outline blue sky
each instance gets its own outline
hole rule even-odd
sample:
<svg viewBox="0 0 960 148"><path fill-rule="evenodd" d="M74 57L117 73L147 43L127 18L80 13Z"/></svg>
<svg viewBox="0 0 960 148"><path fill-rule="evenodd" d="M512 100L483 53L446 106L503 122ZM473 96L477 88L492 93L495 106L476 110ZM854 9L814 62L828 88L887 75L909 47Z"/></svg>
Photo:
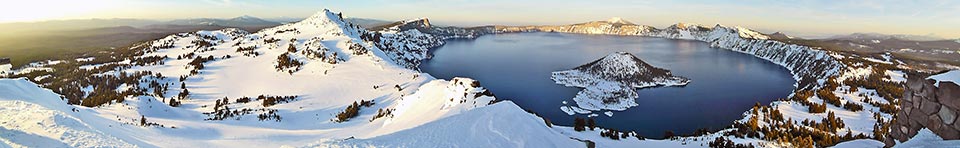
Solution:
<svg viewBox="0 0 960 148"><path fill-rule="evenodd" d="M470 26L491 24L522 25L564 24L606 19L612 17L621 17L636 23L662 27L679 22L706 24L710 25L719 23L730 26L743 26L766 32L781 31L800 36L811 36L860 32L873 32L893 34L933 35L960 39L960 1L952 0L805 0L790 1L768 0L715 1L711 0L598 0L594 1L572 0L491 0L477 1L455 0L255 0L93 0L81 1L33 0L14 5L0 6L0 22L34 21L56 19L109 18L135 18L158 19L207 17L230 17L245 15L269 18L274 17L305 17L325 8L342 12L347 16L393 20L427 17L433 22L448 25Z"/></svg>

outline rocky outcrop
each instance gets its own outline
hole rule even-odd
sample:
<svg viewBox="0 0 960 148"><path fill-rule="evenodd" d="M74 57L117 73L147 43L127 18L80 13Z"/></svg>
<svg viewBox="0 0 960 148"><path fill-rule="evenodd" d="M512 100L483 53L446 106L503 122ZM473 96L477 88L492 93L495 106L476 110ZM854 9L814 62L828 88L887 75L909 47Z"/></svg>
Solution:
<svg viewBox="0 0 960 148"><path fill-rule="evenodd" d="M901 109L898 112L890 130L890 136L884 141L889 146L895 143L893 140L903 142L916 135L920 129L926 128L946 140L955 140L960 139L960 120L958 120L958 114L960 114L960 86L954 82L944 81L937 82L937 80L929 79L925 76L921 74L909 74L907 80L903 98L900 102Z"/></svg>

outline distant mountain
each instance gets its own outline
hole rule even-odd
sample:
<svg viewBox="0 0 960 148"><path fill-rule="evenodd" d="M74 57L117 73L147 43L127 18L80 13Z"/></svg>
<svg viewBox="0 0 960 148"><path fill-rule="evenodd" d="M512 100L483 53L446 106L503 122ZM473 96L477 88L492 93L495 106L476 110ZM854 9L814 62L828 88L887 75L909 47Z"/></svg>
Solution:
<svg viewBox="0 0 960 148"><path fill-rule="evenodd" d="M137 19L78 19L74 20L58 20L34 22L0 23L0 29L5 31L0 32L0 36L9 34L16 35L21 35L21 33L29 32L32 33L50 31L73 30L122 26L133 26L135 27L148 25L157 23L160 21Z"/></svg>
<svg viewBox="0 0 960 148"><path fill-rule="evenodd" d="M358 25L365 28L369 28L379 26L385 25L393 23L393 21L389 21L376 19L360 18L345 18L345 22L346 21L350 23Z"/></svg>
<svg viewBox="0 0 960 148"><path fill-rule="evenodd" d="M276 22L285 24L287 23L291 23L300 21L306 19L303 17L276 17L272 18L263 18L264 20Z"/></svg>
<svg viewBox="0 0 960 148"><path fill-rule="evenodd" d="M905 35L889 35L873 33L856 33L848 35L841 35L828 38L814 39L808 39L793 37L777 32L772 34L766 34L771 39L776 40L781 42L821 48L834 51L849 52L856 53L862 55L870 55L879 58L891 54L899 60L915 67L922 67L930 69L940 69L944 67L934 66L943 63L951 65L960 65L960 54L957 54L960 49L960 40L945 39L929 36Z"/></svg>
<svg viewBox="0 0 960 148"><path fill-rule="evenodd" d="M0 57L11 57L14 66L19 66L32 61L46 60L47 58L63 56L65 54L83 54L88 52L126 46L138 42L157 39L171 34L183 32L192 32L200 30L216 30L228 28L239 28L249 32L257 31L264 28L277 26L281 24L249 16L243 16L229 19L186 19L170 21L157 21L133 19L100 19L70 20L0 24L0 47ZM41 42L45 44L35 44Z"/></svg>
<svg viewBox="0 0 960 148"><path fill-rule="evenodd" d="M794 39L795 37L787 35L781 32L774 32L776 33L768 34L767 35L768 37L772 39Z"/></svg>
<svg viewBox="0 0 960 148"><path fill-rule="evenodd" d="M606 21L606 22L614 24L634 24L634 23L627 21L619 17L615 17L611 18L607 20Z"/></svg>
<svg viewBox="0 0 960 148"><path fill-rule="evenodd" d="M208 18L183 19L173 20L161 24L182 25L210 25L225 26L238 27L261 26L274 26L282 24L278 22L269 21L259 18L251 16L245 15L237 17L228 19Z"/></svg>
<svg viewBox="0 0 960 148"><path fill-rule="evenodd" d="M928 35L911 35L897 34L889 35L891 34L869 33L854 33L847 35L838 35L827 38L827 39L850 40L879 40L896 39L912 41L929 41L946 40L946 39L934 36Z"/></svg>

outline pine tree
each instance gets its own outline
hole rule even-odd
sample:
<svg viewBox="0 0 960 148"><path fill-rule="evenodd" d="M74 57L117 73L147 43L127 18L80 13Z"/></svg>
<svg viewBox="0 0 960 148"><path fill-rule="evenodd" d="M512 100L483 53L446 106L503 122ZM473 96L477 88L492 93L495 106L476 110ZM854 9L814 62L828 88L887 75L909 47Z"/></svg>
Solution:
<svg viewBox="0 0 960 148"><path fill-rule="evenodd" d="M758 124L758 120L757 116L751 116L751 117L748 121L747 123L750 128L754 131L758 131L759 127Z"/></svg>
<svg viewBox="0 0 960 148"><path fill-rule="evenodd" d="M586 123L585 123L584 119L577 117L576 119L575 117L574 130L577 131L584 131L585 129L585 127L584 127Z"/></svg>
<svg viewBox="0 0 960 148"><path fill-rule="evenodd" d="M288 52L294 53L298 50L297 49L294 44L291 43L288 47Z"/></svg>
<svg viewBox="0 0 960 148"><path fill-rule="evenodd" d="M675 133L669 130L665 131L664 135L664 139L667 139L675 136Z"/></svg>
<svg viewBox="0 0 960 148"><path fill-rule="evenodd" d="M595 130L596 126L596 122L595 121L593 118L589 118L587 122L587 124L590 129L591 130Z"/></svg>
<svg viewBox="0 0 960 148"><path fill-rule="evenodd" d="M141 115L140 125L142 126L146 126L147 124L147 122L145 116Z"/></svg>

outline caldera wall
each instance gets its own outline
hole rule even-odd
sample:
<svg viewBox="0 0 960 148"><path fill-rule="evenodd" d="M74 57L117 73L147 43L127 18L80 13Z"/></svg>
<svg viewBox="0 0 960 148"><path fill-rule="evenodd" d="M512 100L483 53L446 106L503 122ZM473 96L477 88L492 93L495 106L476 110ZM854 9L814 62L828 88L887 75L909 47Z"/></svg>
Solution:
<svg viewBox="0 0 960 148"><path fill-rule="evenodd" d="M941 82L937 85L937 80L925 79L928 77L918 74L910 74L909 73L904 96L900 103L901 108L898 112L894 122L890 129L890 137L884 141L889 146L894 144L894 140L903 142L915 136L920 129L926 128L946 140L953 140L960 139L960 120L957 119L960 112L960 86L953 82Z"/></svg>

